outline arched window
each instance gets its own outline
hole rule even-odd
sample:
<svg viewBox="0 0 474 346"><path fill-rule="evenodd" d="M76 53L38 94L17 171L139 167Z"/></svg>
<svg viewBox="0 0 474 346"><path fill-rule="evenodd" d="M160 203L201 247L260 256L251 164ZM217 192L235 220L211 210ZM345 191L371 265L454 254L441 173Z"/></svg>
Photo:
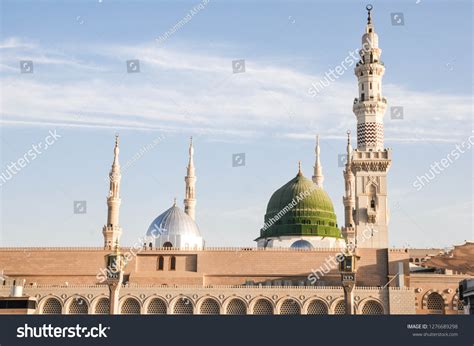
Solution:
<svg viewBox="0 0 474 346"><path fill-rule="evenodd" d="M136 299L132 298L127 298L123 304L122 305L121 310L121 314L140 314L140 304Z"/></svg>
<svg viewBox="0 0 474 346"><path fill-rule="evenodd" d="M374 209L375 209L375 201L372 197L371 204L371 208Z"/></svg>
<svg viewBox="0 0 474 346"><path fill-rule="evenodd" d="M154 298L149 304L147 308L147 314L165 314L167 313L167 309L166 304L162 299L158 298Z"/></svg>
<svg viewBox="0 0 474 346"><path fill-rule="evenodd" d="M170 269L171 271L176 270L176 257L174 256L173 255L170 259Z"/></svg>
<svg viewBox="0 0 474 346"><path fill-rule="evenodd" d="M200 314L219 315L220 311L219 303L215 300L211 298L206 298L202 303L200 307Z"/></svg>
<svg viewBox="0 0 474 346"><path fill-rule="evenodd" d="M283 315L298 315L301 313L299 304L293 299L286 299L282 304L280 308L280 314Z"/></svg>
<svg viewBox="0 0 474 346"><path fill-rule="evenodd" d="M245 303L242 300L238 299L232 299L227 306L226 310L226 314L233 315L246 315L247 311Z"/></svg>
<svg viewBox="0 0 474 346"><path fill-rule="evenodd" d="M334 309L334 314L337 315L341 315L345 314L345 304L344 300L340 300L336 305Z"/></svg>
<svg viewBox="0 0 474 346"><path fill-rule="evenodd" d="M77 297L70 303L69 307L68 312L70 314L88 314L88 305L85 299L81 297Z"/></svg>
<svg viewBox="0 0 474 346"><path fill-rule="evenodd" d="M255 304L253 308L253 314L256 315L273 315L273 309L272 305L268 300L264 299L259 299Z"/></svg>
<svg viewBox="0 0 474 346"><path fill-rule="evenodd" d="M308 306L307 310L307 314L312 315L323 315L328 314L328 309L326 305L322 301L318 300L313 300Z"/></svg>
<svg viewBox="0 0 474 346"><path fill-rule="evenodd" d="M172 248L173 246L171 242L165 242L162 246L165 248Z"/></svg>
<svg viewBox="0 0 474 346"><path fill-rule="evenodd" d="M62 307L61 303L58 299L54 298L48 298L44 304L42 310L42 314L61 314L62 312Z"/></svg>
<svg viewBox="0 0 474 346"><path fill-rule="evenodd" d="M174 314L193 314L193 306L191 301L187 298L184 297L180 299L175 303L173 311Z"/></svg>
<svg viewBox="0 0 474 346"><path fill-rule="evenodd" d="M435 310L432 312L437 313L443 313L444 311L444 300L442 296L438 293L437 292L433 292L428 295L426 306L428 310Z"/></svg>
<svg viewBox="0 0 474 346"><path fill-rule="evenodd" d="M164 268L164 258L163 256L159 256L158 261L158 270L163 270Z"/></svg>
<svg viewBox="0 0 474 346"><path fill-rule="evenodd" d="M109 299L104 297L105 298L100 298L96 305L95 304L95 309L94 313L97 314L109 314Z"/></svg>
<svg viewBox="0 0 474 346"><path fill-rule="evenodd" d="M365 303L362 309L362 314L365 315L380 315L384 314L383 308L381 304L375 301L371 300Z"/></svg>

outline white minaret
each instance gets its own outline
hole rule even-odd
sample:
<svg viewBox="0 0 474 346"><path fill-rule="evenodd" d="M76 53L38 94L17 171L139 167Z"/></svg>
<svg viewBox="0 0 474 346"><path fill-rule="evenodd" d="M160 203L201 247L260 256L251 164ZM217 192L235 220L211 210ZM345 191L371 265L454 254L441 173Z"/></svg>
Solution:
<svg viewBox="0 0 474 346"><path fill-rule="evenodd" d="M120 185L121 177L119 159L119 138L117 134L115 142L114 158L111 170L109 176L110 181L109 194L107 198L108 212L107 223L103 228L104 244L104 248L109 249L113 249L119 242L122 231L119 225L119 210L121 202L120 195Z"/></svg>
<svg viewBox="0 0 474 346"><path fill-rule="evenodd" d="M357 147L352 154L350 167L354 176L354 183L355 211L354 220L357 246L368 248L388 248L388 225L389 219L387 197L387 174L391 161L391 151L384 148L383 118L387 105L387 101L382 95L381 83L385 68L380 60L381 50L378 46L378 37L375 31L371 16L372 5L367 6L368 14L368 20L362 40L362 48L359 52L361 59L356 65L355 74L358 79L359 97L354 100L353 111L357 119Z"/></svg>
<svg viewBox="0 0 474 346"><path fill-rule="evenodd" d="M322 171L322 167L320 159L320 150L319 135L316 136L316 141L315 154L316 156L314 170L314 175L312 176L312 180L315 184L321 188L323 188L323 184L324 178Z"/></svg>
<svg viewBox="0 0 474 346"><path fill-rule="evenodd" d="M352 154L353 149L351 143L351 132L347 131L346 161L346 163L343 173L345 184L345 194L343 197L343 202L345 214L345 225L342 229L342 233L348 244L355 244L355 228L353 215L355 206L354 177L351 166Z"/></svg>
<svg viewBox="0 0 474 346"><path fill-rule="evenodd" d="M196 180L194 163L193 159L194 153L194 149L192 140L192 136L190 139L189 152L189 162L187 168L187 174L185 178L186 187L185 190L184 209L186 214L188 214L195 221L195 211L196 201L195 190Z"/></svg>

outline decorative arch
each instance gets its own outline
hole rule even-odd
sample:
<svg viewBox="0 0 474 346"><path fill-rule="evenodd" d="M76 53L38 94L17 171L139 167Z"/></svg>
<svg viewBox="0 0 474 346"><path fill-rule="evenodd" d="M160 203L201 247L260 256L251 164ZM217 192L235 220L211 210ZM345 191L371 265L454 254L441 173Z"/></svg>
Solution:
<svg viewBox="0 0 474 346"><path fill-rule="evenodd" d="M61 299L57 296L53 295L48 295L42 299L39 305L39 310L41 314L62 314L63 312L63 303Z"/></svg>
<svg viewBox="0 0 474 346"><path fill-rule="evenodd" d="M175 314L193 314L194 312L194 307L195 309L194 303L192 299L186 296L182 295L179 296L173 299L172 303L170 303L170 313Z"/></svg>
<svg viewBox="0 0 474 346"><path fill-rule="evenodd" d="M157 295L153 295L145 300L144 305L143 303L144 309L144 313L149 314L167 314L168 312L168 305L166 301L163 297Z"/></svg>
<svg viewBox="0 0 474 346"><path fill-rule="evenodd" d="M438 290L430 289L424 295L422 301L422 309L429 310L437 310L441 313L445 313L444 312L448 307L448 300L446 296L443 292ZM434 307L439 307L442 309L431 309Z"/></svg>
<svg viewBox="0 0 474 346"><path fill-rule="evenodd" d="M95 314L110 314L110 302L108 297L104 295L102 295L97 297L91 302L90 307L90 313Z"/></svg>
<svg viewBox="0 0 474 346"><path fill-rule="evenodd" d="M88 300L84 297L80 295L76 295L67 299L64 305L66 314L88 314L89 312L89 305Z"/></svg>
<svg viewBox="0 0 474 346"><path fill-rule="evenodd" d="M300 315L302 310L302 309L301 305L297 299L290 296L286 296L288 297L281 298L278 302L276 308L279 314L284 315Z"/></svg>
<svg viewBox="0 0 474 346"><path fill-rule="evenodd" d="M200 314L216 315L220 314L221 310L221 306L217 298L210 296L205 296L200 299L196 304L197 308L197 312Z"/></svg>
<svg viewBox="0 0 474 346"><path fill-rule="evenodd" d="M275 305L268 299L262 296L261 296L254 298L252 302L250 304L250 310L252 314L257 315L273 315L275 312Z"/></svg>
<svg viewBox="0 0 474 346"><path fill-rule="evenodd" d="M314 298L307 301L306 301L303 307L303 310L305 314L312 315L325 315L329 313L329 308L327 304L323 299L319 298Z"/></svg>
<svg viewBox="0 0 474 346"><path fill-rule="evenodd" d="M330 314L341 315L345 314L345 302L343 298L338 298L340 299L335 299L332 303L330 307Z"/></svg>
<svg viewBox="0 0 474 346"><path fill-rule="evenodd" d="M131 295L123 296L120 302L119 307L120 314L140 314L141 312L142 305L140 301L141 300L136 297Z"/></svg>
<svg viewBox="0 0 474 346"><path fill-rule="evenodd" d="M239 297L234 296L229 298L224 302L223 306L223 310L225 314L232 315L246 315L248 310L248 308L247 304L244 300Z"/></svg>
<svg viewBox="0 0 474 346"><path fill-rule="evenodd" d="M358 313L364 315L381 315L386 314L386 310L385 310L383 302L373 297L369 297L364 299L358 304Z"/></svg>

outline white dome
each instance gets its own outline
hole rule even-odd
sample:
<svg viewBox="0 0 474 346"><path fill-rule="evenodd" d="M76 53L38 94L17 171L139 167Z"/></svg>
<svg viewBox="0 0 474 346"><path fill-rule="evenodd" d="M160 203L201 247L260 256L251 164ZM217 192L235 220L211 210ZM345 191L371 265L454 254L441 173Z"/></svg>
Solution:
<svg viewBox="0 0 474 346"><path fill-rule="evenodd" d="M156 247L161 247L168 246L178 248L203 248L203 241L198 227L195 221L181 209L175 205L173 206L161 214L152 222L147 231L146 236L156 238Z"/></svg>

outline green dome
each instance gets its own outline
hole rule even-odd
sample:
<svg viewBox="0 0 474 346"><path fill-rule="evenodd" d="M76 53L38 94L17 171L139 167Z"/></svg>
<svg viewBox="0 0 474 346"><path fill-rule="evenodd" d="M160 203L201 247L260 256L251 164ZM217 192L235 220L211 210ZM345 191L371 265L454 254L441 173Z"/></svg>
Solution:
<svg viewBox="0 0 474 346"><path fill-rule="evenodd" d="M325 191L306 178L299 171L298 175L273 193L269 201L265 217L265 225L261 230L259 239L261 238L285 236L317 236L341 238L341 233L337 225L337 219L331 199Z"/></svg>

